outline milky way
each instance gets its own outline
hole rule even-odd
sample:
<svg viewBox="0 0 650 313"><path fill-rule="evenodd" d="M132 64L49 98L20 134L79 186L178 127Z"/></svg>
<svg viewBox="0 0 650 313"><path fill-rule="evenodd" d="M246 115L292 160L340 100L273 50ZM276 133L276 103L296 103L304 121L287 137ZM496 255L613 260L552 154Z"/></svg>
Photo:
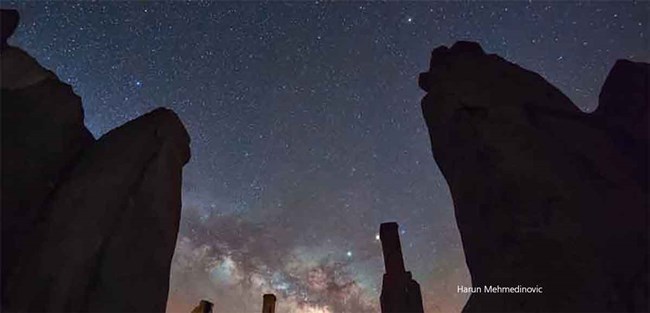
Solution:
<svg viewBox="0 0 650 313"><path fill-rule="evenodd" d="M156 107L167 106L179 113L191 136L192 161L185 167L181 229L173 264L168 311L188 312L203 298L215 303L215 312L258 312L265 291L278 295L278 312L376 312L383 265L377 234L380 222L399 222L406 265L422 286L426 312L457 312L467 298L456 293L456 285L470 285L448 189L433 159L419 101L423 93L417 86L417 74L427 69L431 49L460 40L478 41L488 53L495 53L538 73L565 92L584 111L594 110L600 86L616 58L650 61L648 41L648 2L493 2L471 3L425 2L367 3L274 2L258 3L105 2L93 3L2 2L4 7L19 8L23 21L11 43L22 47L71 85L82 98L87 126L97 136Z"/></svg>

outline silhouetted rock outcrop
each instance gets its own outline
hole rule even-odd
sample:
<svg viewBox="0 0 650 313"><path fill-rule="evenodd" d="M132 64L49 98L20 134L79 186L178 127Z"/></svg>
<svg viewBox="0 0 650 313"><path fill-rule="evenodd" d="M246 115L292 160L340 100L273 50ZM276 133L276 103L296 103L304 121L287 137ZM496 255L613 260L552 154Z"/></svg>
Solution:
<svg viewBox="0 0 650 313"><path fill-rule="evenodd" d="M600 106L594 114L583 113L564 95L540 76L494 55L486 55L477 43L459 42L450 48L440 47L433 51L429 71L420 75L419 86L427 92L421 107L429 129L434 156L450 187L467 262L474 286L543 286L543 293L473 293L463 311L503 312L508 311L648 311L648 91L649 64L619 61L611 71L600 95Z"/></svg>
<svg viewBox="0 0 650 313"><path fill-rule="evenodd" d="M180 220L182 167L189 159L189 136L177 116L170 110L158 109L127 123L96 140L84 126L81 100L70 88L21 49L3 44L1 53L2 91L2 310L26 312L40 311L73 312L161 312L165 310L169 280L169 271ZM17 14L2 10L2 40L8 38L15 27L4 23L17 21Z"/></svg>
<svg viewBox="0 0 650 313"><path fill-rule="evenodd" d="M194 308L191 312L192 313L213 313L213 303L210 302L205 300L201 300L198 306Z"/></svg>
<svg viewBox="0 0 650 313"><path fill-rule="evenodd" d="M410 271L406 271L404 264L398 229L398 224L394 222L382 223L380 226L380 237L384 259L385 269L385 273L382 280L382 288L380 298L381 313L423 313L423 306L421 292L419 284L413 279Z"/></svg>
<svg viewBox="0 0 650 313"><path fill-rule="evenodd" d="M275 313L276 297L274 294L264 294L263 296L263 300L262 313Z"/></svg>

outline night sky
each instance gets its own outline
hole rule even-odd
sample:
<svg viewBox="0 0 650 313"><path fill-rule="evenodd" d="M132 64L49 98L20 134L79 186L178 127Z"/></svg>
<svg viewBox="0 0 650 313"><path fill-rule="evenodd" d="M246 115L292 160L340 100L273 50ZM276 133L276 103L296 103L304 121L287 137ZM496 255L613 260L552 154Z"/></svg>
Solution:
<svg viewBox="0 0 650 313"><path fill-rule="evenodd" d="M582 110L593 110L604 78L617 58L650 62L648 41L649 2L491 2L475 3L419 2L367 3L276 2L218 3L145 2L53 3L39 2L15 3L3 1L3 6L21 10L21 25L10 42L23 48L70 85L82 97L87 127L97 136L160 105L178 112L191 136L192 159L184 169L183 214L172 271L168 311L189 312L202 298L215 302L215 312L260 312L263 292L278 295L278 312L377 312L383 264L377 235L380 222L399 222L406 265L421 284L426 312L458 312L467 298L456 293L456 285L470 286L448 188L434 161L419 102L424 93L417 87L417 75L428 68L430 50L460 40L478 41L488 53L495 53L540 74L567 94Z"/></svg>

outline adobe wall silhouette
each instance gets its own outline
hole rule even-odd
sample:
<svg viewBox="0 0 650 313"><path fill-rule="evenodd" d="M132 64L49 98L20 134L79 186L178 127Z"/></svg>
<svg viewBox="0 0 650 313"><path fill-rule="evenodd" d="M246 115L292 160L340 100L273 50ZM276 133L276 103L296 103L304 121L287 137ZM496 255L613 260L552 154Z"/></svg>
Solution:
<svg viewBox="0 0 650 313"><path fill-rule="evenodd" d="M430 69L420 75L419 86L428 93L421 101L423 113L429 130L433 154L450 187L467 262L474 286L543 286L543 294L472 294L464 308L464 312L563 311L628 311L647 312L648 307L648 149L649 65L622 60L616 62L601 90L599 108L592 114L583 113L564 95L540 76L494 55L485 54L477 43L459 42L448 48L443 46L432 51Z"/></svg>
<svg viewBox="0 0 650 313"><path fill-rule="evenodd" d="M16 27L19 17L16 11L2 10L1 82L2 214L2 312L33 312L38 311L61 312L163 312L166 306L170 267L180 220L182 166L190 160L189 137L182 123L171 110L157 109L111 131L96 140L84 126L81 101L69 85L64 83L25 52L5 43Z"/></svg>

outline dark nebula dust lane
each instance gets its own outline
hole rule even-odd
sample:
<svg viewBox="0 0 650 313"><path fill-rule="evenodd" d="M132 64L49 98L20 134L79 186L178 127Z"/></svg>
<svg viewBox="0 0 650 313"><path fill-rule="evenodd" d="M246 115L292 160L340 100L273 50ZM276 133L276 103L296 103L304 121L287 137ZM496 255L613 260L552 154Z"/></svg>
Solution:
<svg viewBox="0 0 650 313"><path fill-rule="evenodd" d="M278 295L277 312L377 312L383 267L378 234L380 222L398 221L406 265L421 285L426 312L459 312L467 297L456 292L457 285L470 285L448 188L435 163L421 110L417 75L428 68L431 49L460 40L478 41L488 53L495 53L541 75L568 95L583 111L593 110L604 78L617 58L649 62L648 28L650 5L646 2L502 2L454 3L445 2L337 3L317 2L94 2L3 2L3 7L17 8L22 21L11 43L23 48L70 85L82 97L87 127L97 136L160 105L177 111L191 135L192 160L185 168L181 229L173 262L168 312L189 312L202 298L215 302L215 312L258 312L264 292Z"/></svg>

